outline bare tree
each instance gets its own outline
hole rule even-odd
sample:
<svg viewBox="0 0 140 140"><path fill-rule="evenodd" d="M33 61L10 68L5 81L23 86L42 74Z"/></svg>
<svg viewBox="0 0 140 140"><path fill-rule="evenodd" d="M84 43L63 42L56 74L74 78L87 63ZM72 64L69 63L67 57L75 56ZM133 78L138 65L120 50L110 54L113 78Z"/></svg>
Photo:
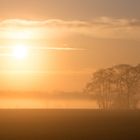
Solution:
<svg viewBox="0 0 140 140"><path fill-rule="evenodd" d="M98 103L99 107L99 108L103 109L107 109L111 108L112 104L112 93L113 81L112 76L113 78L112 73L113 75L112 69L102 69L104 70L100 70L94 73L91 81L88 85L87 83L86 92L92 95L93 95L94 99L96 99Z"/></svg>
<svg viewBox="0 0 140 140"><path fill-rule="evenodd" d="M99 108L103 109L120 108L122 109L123 108L127 109L136 108L138 101L139 101L137 95L139 94L140 76L140 65L133 67L129 65L126 65L122 64L124 65L119 65L109 68L100 70L94 73L90 83L87 84L86 91L91 96L96 100L99 106Z"/></svg>

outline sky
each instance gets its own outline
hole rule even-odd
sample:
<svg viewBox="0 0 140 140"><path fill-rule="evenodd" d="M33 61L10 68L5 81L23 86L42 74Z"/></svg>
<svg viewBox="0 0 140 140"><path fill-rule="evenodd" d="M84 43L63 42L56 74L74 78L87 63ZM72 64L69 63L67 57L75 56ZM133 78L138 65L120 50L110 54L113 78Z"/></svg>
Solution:
<svg viewBox="0 0 140 140"><path fill-rule="evenodd" d="M19 18L40 19L54 18L69 19L92 19L95 17L109 16L117 18L139 18L139 8L140 2L137 0L109 0L58 0L32 0L28 1L22 0L0 0L1 18Z"/></svg>
<svg viewBox="0 0 140 140"><path fill-rule="evenodd" d="M136 0L28 0L0 0L0 47L1 51L0 56L0 60L1 90L14 90L47 91L82 91L87 83L90 79L93 72L99 69L108 67L119 64L126 64L137 65L140 61L140 54L139 56L140 48L140 9L139 11L140 1ZM28 49L28 57L21 60L16 59L11 56L10 52L14 46L26 46Z"/></svg>

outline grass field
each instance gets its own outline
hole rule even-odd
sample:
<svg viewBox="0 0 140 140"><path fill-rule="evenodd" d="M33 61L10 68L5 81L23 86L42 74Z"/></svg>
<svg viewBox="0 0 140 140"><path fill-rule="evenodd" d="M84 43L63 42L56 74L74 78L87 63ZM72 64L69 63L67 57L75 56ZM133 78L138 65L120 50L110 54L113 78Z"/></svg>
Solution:
<svg viewBox="0 0 140 140"><path fill-rule="evenodd" d="M140 111L111 111L89 110L73 110L66 110L52 109L50 110L0 110L0 140L83 140L81 139L88 140L140 140Z"/></svg>

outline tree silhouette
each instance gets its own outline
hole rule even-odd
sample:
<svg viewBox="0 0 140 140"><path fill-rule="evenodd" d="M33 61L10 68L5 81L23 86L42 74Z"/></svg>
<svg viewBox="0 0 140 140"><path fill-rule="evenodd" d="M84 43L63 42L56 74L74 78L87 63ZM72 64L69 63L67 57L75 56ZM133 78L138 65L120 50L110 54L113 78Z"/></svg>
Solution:
<svg viewBox="0 0 140 140"><path fill-rule="evenodd" d="M138 65L135 67L128 65L122 64L124 65L119 65L109 68L100 70L94 73L92 78L90 82L87 84L86 89L86 93L92 97L96 100L99 106L99 108L104 109L120 108L121 109L132 109L137 107L137 104L139 100L138 97L139 93L140 81L140 65Z"/></svg>

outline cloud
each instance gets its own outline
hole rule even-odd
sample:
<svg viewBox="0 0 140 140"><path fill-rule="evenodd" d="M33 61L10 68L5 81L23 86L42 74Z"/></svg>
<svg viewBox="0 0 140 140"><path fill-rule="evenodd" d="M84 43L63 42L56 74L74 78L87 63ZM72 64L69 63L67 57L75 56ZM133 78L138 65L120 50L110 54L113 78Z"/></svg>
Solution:
<svg viewBox="0 0 140 140"><path fill-rule="evenodd" d="M93 68L89 68L89 69L74 70L66 70L54 71L50 70L52 71L43 70L45 71L37 70L0 70L0 74L8 74L6 73L13 74L47 74L45 75L49 74L50 76L50 74L55 75L84 75L91 74L95 71L97 70Z"/></svg>
<svg viewBox="0 0 140 140"><path fill-rule="evenodd" d="M26 37L37 38L56 38L61 36L78 34L79 35L84 35L89 36L95 38L118 39L134 39L139 40L140 38L140 19L119 19L107 17L100 17L94 19L90 21L85 21L73 20L69 21L57 19L51 19L40 21L29 20L13 19L9 19L2 21L0 21L0 38L12 38L17 37L22 38Z"/></svg>
<svg viewBox="0 0 140 140"><path fill-rule="evenodd" d="M38 48L37 46L37 49L48 50L62 51L82 51L87 50L83 48L79 48L65 47L40 47ZM33 49L35 48L34 46Z"/></svg>
<svg viewBox="0 0 140 140"><path fill-rule="evenodd" d="M34 50L38 50L49 51L47 50L54 51L86 51L86 49L84 48L80 48L66 47L58 47L60 46L56 47L55 46L45 47L36 46L32 47L27 47L30 49ZM0 46L0 48L1 50L6 49L13 49L13 47L11 46ZM1 51L0 56L14 56L12 54L8 53L2 53Z"/></svg>

